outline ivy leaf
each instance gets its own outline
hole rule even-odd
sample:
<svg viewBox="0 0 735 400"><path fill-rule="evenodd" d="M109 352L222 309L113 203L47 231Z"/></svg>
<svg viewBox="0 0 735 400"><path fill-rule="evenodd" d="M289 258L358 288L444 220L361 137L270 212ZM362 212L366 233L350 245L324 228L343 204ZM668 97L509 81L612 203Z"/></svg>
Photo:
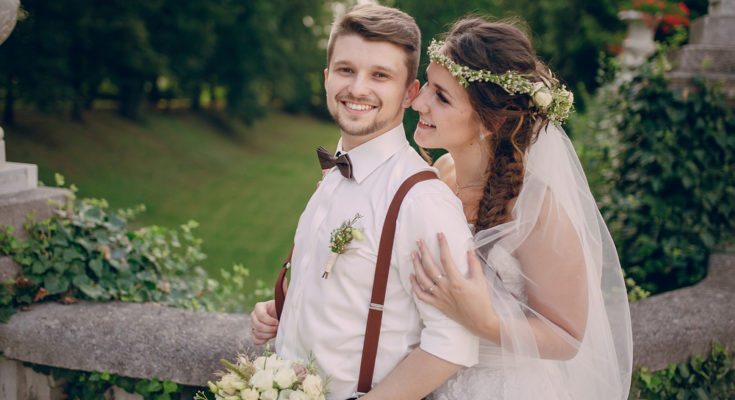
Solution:
<svg viewBox="0 0 735 400"><path fill-rule="evenodd" d="M10 306L3 306L1 307L0 308L0 323L7 323L12 315L14 315L17 311L16 307Z"/></svg>
<svg viewBox="0 0 735 400"><path fill-rule="evenodd" d="M94 260L90 260L89 265L90 268L95 274L98 278L102 278L103 264L102 260L100 259L92 259Z"/></svg>
<svg viewBox="0 0 735 400"><path fill-rule="evenodd" d="M108 215L108 221L112 227L119 231L124 229L126 225L126 222L120 218L120 217L113 213L113 214Z"/></svg>
<svg viewBox="0 0 735 400"><path fill-rule="evenodd" d="M67 270L68 264L64 262L58 261L53 263L53 267L57 272L62 273Z"/></svg>
<svg viewBox="0 0 735 400"><path fill-rule="evenodd" d="M82 255L77 249L73 248L68 248L63 251L63 260L67 262L70 262L76 259L83 259Z"/></svg>
<svg viewBox="0 0 735 400"><path fill-rule="evenodd" d="M91 280L88 276L84 275L78 275L73 278L72 283L86 295L92 299L97 300L107 299L108 297L107 293L103 290Z"/></svg>
<svg viewBox="0 0 735 400"><path fill-rule="evenodd" d="M51 294L58 294L67 291L69 288L69 282L67 278L61 277L55 274L49 274L44 277L44 288Z"/></svg>
<svg viewBox="0 0 735 400"><path fill-rule="evenodd" d="M162 387L161 383L155 378L151 380L142 380L138 382L135 386L135 392L144 396L145 397L150 394L160 391Z"/></svg>
<svg viewBox="0 0 735 400"><path fill-rule="evenodd" d="M40 275L47 271L51 266L50 263L45 263L39 260L37 260L33 262L31 272L35 275Z"/></svg>
<svg viewBox="0 0 735 400"><path fill-rule="evenodd" d="M168 380L167 380L163 382L163 383L164 394L175 393L178 389L178 385L175 383Z"/></svg>
<svg viewBox="0 0 735 400"><path fill-rule="evenodd" d="M96 207L90 207L85 211L83 215L87 218L96 222L101 220L103 216L102 210Z"/></svg>

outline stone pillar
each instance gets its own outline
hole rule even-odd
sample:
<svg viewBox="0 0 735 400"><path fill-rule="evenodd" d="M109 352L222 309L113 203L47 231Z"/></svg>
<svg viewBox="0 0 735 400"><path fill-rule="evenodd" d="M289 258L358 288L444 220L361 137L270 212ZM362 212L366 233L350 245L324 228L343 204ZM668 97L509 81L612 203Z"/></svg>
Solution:
<svg viewBox="0 0 735 400"><path fill-rule="evenodd" d="M16 163L6 161L4 134L2 127L0 127L0 228L8 225L13 226L18 237L22 239L26 235L23 227L25 216L32 213L39 220L49 218L54 210L48 204L49 199L64 200L67 190L52 188L37 188L37 166L32 164ZM4 42L11 33L16 23L19 10L19 0L0 0L0 45ZM0 282L15 278L20 271L20 267L9 256L0 256Z"/></svg>
<svg viewBox="0 0 735 400"><path fill-rule="evenodd" d="M632 10L625 10L618 13L618 18L628 24L628 30L627 35L622 44L623 51L620 55L620 59L622 66L626 69L632 69L641 64L656 51L656 46L654 40L655 33L653 29L644 18L643 12Z"/></svg>
<svg viewBox="0 0 735 400"><path fill-rule="evenodd" d="M691 78L696 75L704 75L710 83L718 81L723 84L723 89L730 103L735 105L735 0L710 0L708 14L692 22L691 26L689 43L672 55L675 69L670 73L673 85L677 87L689 87Z"/></svg>
<svg viewBox="0 0 735 400"><path fill-rule="evenodd" d="M19 192L20 191L32 189L37 187L37 166L29 164L11 163L6 161L5 151L4 132L0 126L0 195ZM4 42L11 33L16 23L19 10L19 0L0 0L0 45Z"/></svg>

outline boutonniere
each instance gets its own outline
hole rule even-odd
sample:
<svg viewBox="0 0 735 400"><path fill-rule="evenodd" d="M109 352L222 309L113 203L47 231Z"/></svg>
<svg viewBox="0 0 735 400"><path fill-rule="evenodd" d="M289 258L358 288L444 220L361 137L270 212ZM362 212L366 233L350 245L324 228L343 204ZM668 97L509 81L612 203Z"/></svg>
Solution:
<svg viewBox="0 0 735 400"><path fill-rule="evenodd" d="M353 226L356 221L362 216L358 213L354 217L343 222L340 227L333 230L330 237L330 246L331 252L325 264L322 278L327 278L336 262L338 256L344 253L348 244L354 239L361 241L364 237L361 230Z"/></svg>

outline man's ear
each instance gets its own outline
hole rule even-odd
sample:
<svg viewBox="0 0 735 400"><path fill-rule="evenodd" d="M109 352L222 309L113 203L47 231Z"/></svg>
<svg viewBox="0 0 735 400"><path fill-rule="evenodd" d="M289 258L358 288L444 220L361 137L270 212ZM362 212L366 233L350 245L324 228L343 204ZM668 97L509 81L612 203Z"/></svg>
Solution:
<svg viewBox="0 0 735 400"><path fill-rule="evenodd" d="M417 96L419 91L419 82L417 79L410 83L406 91L406 93L403 102L403 108L408 108Z"/></svg>
<svg viewBox="0 0 735 400"><path fill-rule="evenodd" d="M324 81L325 91L326 89L327 80L328 74L328 68L325 68L324 71Z"/></svg>

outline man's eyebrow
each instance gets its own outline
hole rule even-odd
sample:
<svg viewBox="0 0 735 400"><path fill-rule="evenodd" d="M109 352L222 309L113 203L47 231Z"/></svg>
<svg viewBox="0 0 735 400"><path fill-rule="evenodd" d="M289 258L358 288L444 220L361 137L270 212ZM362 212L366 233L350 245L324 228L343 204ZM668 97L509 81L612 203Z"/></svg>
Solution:
<svg viewBox="0 0 735 400"><path fill-rule="evenodd" d="M380 65L376 65L372 67L372 68L378 71L386 72L387 73L391 75L395 74L396 72L394 69L387 66Z"/></svg>
<svg viewBox="0 0 735 400"><path fill-rule="evenodd" d="M388 66L377 64L373 65L372 64L369 68L376 71L379 71L387 73L391 75L393 75L397 73L395 69ZM338 65L353 65L353 63L347 60L337 60L333 62L333 65L337 66Z"/></svg>

